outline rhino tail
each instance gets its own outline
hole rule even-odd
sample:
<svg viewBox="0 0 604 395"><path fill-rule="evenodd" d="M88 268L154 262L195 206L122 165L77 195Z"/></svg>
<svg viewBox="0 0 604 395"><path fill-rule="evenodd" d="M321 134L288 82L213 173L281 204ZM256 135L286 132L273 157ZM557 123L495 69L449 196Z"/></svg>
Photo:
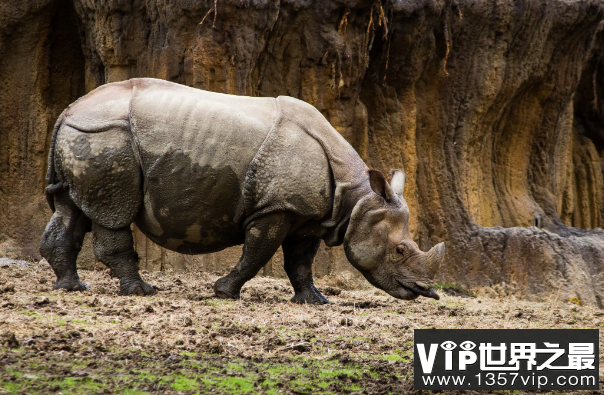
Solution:
<svg viewBox="0 0 604 395"><path fill-rule="evenodd" d="M55 212L55 208L53 194L63 189L63 184L56 179L56 175L54 159L55 148L58 132L66 117L66 110L61 113L61 114L57 120L54 127L49 151L46 181L49 184L45 191L45 196L48 203L53 212Z"/></svg>

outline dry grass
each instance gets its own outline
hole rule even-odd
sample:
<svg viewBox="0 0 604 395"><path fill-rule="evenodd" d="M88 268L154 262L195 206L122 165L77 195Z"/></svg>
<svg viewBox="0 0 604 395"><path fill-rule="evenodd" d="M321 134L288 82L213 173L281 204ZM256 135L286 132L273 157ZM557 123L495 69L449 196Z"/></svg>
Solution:
<svg viewBox="0 0 604 395"><path fill-rule="evenodd" d="M293 293L287 280L256 278L244 287L240 301L226 301L213 298L212 284L218 277L202 273L173 274L165 273L143 273L144 278L161 290L155 297L124 297L116 295L119 282L104 271L82 271L81 276L93 292L71 293L50 290L55 277L48 266L0 265L0 358L0 393L52 393L111 393L117 391L135 393L256 392L277 393L412 392L413 328L598 328L604 324L602 311L592 307L583 307L551 299L541 302L530 302L511 296L503 298L464 298L443 294L440 301L421 298L415 302L399 301L364 283L336 278L318 279L317 284L333 303L326 306L298 305L288 302Z"/></svg>

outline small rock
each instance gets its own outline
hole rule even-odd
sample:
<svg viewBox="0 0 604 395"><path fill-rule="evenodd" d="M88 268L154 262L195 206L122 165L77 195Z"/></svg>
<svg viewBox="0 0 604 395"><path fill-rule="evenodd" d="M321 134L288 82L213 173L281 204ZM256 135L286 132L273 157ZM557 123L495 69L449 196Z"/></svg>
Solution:
<svg viewBox="0 0 604 395"><path fill-rule="evenodd" d="M0 266L7 266L5 267L12 266L19 266L22 268L32 267L36 265L26 261L7 258L0 258Z"/></svg>
<svg viewBox="0 0 604 395"><path fill-rule="evenodd" d="M351 357L346 353L337 353L328 358L331 360L337 360L345 364L349 363L353 361Z"/></svg>
<svg viewBox="0 0 604 395"><path fill-rule="evenodd" d="M308 352L312 349L311 348L310 344L306 343L301 343L292 347L292 349L293 349L300 352Z"/></svg>
<svg viewBox="0 0 604 395"><path fill-rule="evenodd" d="M323 293L324 293L330 296L335 296L340 295L342 291L340 288L332 287L329 286L322 289Z"/></svg>
<svg viewBox="0 0 604 395"><path fill-rule="evenodd" d="M15 285L12 283L8 283L1 286L0 287L0 294L4 293L13 292L15 291Z"/></svg>
<svg viewBox="0 0 604 395"><path fill-rule="evenodd" d="M372 301L362 301L364 302L355 303L356 307L359 308L371 308L378 307L380 306L376 303Z"/></svg>
<svg viewBox="0 0 604 395"><path fill-rule="evenodd" d="M353 320L350 318L345 317L341 319L340 324L343 326L352 326L353 324Z"/></svg>
<svg viewBox="0 0 604 395"><path fill-rule="evenodd" d="M45 306L49 304L50 302L48 298L49 297L41 297L34 301L34 303L35 305L41 307L41 306Z"/></svg>
<svg viewBox="0 0 604 395"><path fill-rule="evenodd" d="M10 331L5 331L1 333L0 334L0 345L4 346L8 346L10 348L18 348L20 344L19 343L14 333Z"/></svg>
<svg viewBox="0 0 604 395"><path fill-rule="evenodd" d="M336 377L341 381L345 381L350 378L349 377L347 374L341 373L343 374L340 374Z"/></svg>
<svg viewBox="0 0 604 395"><path fill-rule="evenodd" d="M96 307L99 303L98 298L96 296L91 300L87 302L87 303L89 307Z"/></svg>
<svg viewBox="0 0 604 395"><path fill-rule="evenodd" d="M212 343L210 343L208 347L208 350L210 354L223 354L224 352L224 348L220 343L214 342Z"/></svg>
<svg viewBox="0 0 604 395"><path fill-rule="evenodd" d="M319 321L317 320L303 320L303 323L309 328L316 328L320 326L321 325Z"/></svg>
<svg viewBox="0 0 604 395"><path fill-rule="evenodd" d="M481 298L498 298L499 296L497 292L493 289L490 287L485 287L487 286L483 287L479 287L474 290L476 297Z"/></svg>
<svg viewBox="0 0 604 395"><path fill-rule="evenodd" d="M145 312L150 313L154 313L155 311L154 307L151 305L147 305L145 309Z"/></svg>
<svg viewBox="0 0 604 395"><path fill-rule="evenodd" d="M454 296L458 297L463 295L456 289L451 287L443 287L442 290L442 292L446 293L447 295Z"/></svg>
<svg viewBox="0 0 604 395"><path fill-rule="evenodd" d="M191 318L189 317L185 317L183 321L183 326L185 327L189 327L193 325L193 322Z"/></svg>

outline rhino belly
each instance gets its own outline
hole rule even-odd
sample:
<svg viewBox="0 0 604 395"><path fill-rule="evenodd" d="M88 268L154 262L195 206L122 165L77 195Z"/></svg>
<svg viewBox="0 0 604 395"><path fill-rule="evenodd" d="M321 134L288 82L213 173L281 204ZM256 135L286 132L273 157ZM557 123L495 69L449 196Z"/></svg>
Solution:
<svg viewBox="0 0 604 395"><path fill-rule="evenodd" d="M137 144L143 176L144 202L137 224L155 242L171 250L191 254L212 252L243 243L242 225L244 218L243 185L249 166L275 121L277 110L275 99L232 96L203 91L162 81L150 80L133 80L133 97L130 107L130 117L133 135Z"/></svg>
<svg viewBox="0 0 604 395"><path fill-rule="evenodd" d="M181 150L176 150L157 159L152 169L147 172L145 179L145 190L143 207L136 221L136 226L153 241L162 247L185 254L197 254L215 252L231 246L244 243L244 233L241 228L243 209L242 188L240 178L230 166L220 168L192 163L190 158Z"/></svg>

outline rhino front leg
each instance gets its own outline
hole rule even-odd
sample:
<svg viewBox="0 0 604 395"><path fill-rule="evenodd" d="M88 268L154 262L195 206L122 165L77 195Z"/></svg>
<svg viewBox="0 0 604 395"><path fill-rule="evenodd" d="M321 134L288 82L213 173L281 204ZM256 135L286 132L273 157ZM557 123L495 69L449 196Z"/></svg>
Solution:
<svg viewBox="0 0 604 395"><path fill-rule="evenodd" d="M81 249L85 234L90 230L91 222L71 200L67 190L60 187L51 197L54 201L55 211L43 234L40 247L40 253L49 263L56 275L57 279L52 289L64 289L68 291L80 291L89 290L88 286L79 279L76 266L77 257Z"/></svg>
<svg viewBox="0 0 604 395"><path fill-rule="evenodd" d="M284 256L284 268L294 289L295 294L291 301L297 303L328 304L329 300L318 291L313 284L312 273L312 264L320 244L320 239L314 239L292 240L285 240L282 245Z"/></svg>
<svg viewBox="0 0 604 395"><path fill-rule="evenodd" d="M215 295L221 298L237 299L240 298L240 290L245 283L256 275L261 268L268 262L277 250L286 236L290 226L290 221L285 213L272 213L254 220L249 224L246 230L245 241L242 255L234 269L228 275L217 280L214 286Z"/></svg>
<svg viewBox="0 0 604 395"><path fill-rule="evenodd" d="M138 257L133 248L133 239L131 231L129 227L125 227L117 230L106 228L96 223L93 223L93 246L96 257L104 264L109 267L120 280L120 295L153 295L157 292L155 288L141 279L137 266Z"/></svg>

